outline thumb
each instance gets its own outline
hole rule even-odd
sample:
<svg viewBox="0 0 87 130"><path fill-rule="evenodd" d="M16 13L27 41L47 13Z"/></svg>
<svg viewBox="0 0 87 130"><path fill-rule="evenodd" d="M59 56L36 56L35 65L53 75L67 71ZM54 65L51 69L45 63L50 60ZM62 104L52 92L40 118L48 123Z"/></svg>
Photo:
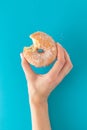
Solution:
<svg viewBox="0 0 87 130"><path fill-rule="evenodd" d="M27 80L32 80L35 76L36 75L31 68L30 65L25 58L24 59L23 53L20 53L21 60L21 64L24 72Z"/></svg>

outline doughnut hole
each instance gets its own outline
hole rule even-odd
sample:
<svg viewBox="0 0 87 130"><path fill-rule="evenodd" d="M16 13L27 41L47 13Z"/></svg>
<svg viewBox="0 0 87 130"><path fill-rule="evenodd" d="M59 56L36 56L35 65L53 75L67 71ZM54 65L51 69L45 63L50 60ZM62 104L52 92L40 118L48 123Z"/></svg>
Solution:
<svg viewBox="0 0 87 130"><path fill-rule="evenodd" d="M44 53L44 50L42 49L37 49L37 52L40 53Z"/></svg>

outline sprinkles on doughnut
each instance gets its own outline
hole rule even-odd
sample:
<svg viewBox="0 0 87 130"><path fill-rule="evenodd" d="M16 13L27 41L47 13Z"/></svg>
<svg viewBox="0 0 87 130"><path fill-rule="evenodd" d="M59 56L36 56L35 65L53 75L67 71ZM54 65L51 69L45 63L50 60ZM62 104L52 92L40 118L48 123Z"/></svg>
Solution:
<svg viewBox="0 0 87 130"><path fill-rule="evenodd" d="M23 54L26 60L31 64L37 67L41 67L46 66L50 64L56 59L57 53L56 43L55 42L52 38L52 37L47 34L43 32L38 32L40 31L36 32L30 35L31 40L32 38L33 43L32 45L28 47L24 47L23 52Z"/></svg>

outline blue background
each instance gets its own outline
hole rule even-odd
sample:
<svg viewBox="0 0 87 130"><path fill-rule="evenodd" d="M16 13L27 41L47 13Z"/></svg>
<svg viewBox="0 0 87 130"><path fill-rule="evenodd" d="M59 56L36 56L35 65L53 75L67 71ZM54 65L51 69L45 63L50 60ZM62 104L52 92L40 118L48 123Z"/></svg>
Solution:
<svg viewBox="0 0 87 130"><path fill-rule="evenodd" d="M25 45L26 46L31 45L32 41L27 37L32 33L39 30L47 33L51 35L55 40L60 42L67 50L69 53L74 66L73 70L71 72L55 90L51 94L48 101L49 105L49 112L52 130L87 130L87 1L85 0L43 0L45 1L37 0L24 0L26 1L20 0L4 0L0 2L0 130L31 130L31 123L30 110L28 100L28 95L26 82L25 77L20 64L21 60L19 55ZM32 67L35 72L40 73L45 73L53 66L51 65L45 68L40 68L40 69Z"/></svg>

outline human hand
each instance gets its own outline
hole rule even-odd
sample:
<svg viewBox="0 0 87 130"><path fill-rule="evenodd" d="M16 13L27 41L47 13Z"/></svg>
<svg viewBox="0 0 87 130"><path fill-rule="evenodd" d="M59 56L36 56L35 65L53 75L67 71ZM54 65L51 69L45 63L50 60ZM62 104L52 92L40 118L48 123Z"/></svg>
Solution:
<svg viewBox="0 0 87 130"><path fill-rule="evenodd" d="M51 70L46 74L40 75L42 74L36 74L31 68L29 63L27 62L22 53L20 54L21 58L21 61L22 67L24 71L26 78L28 86L29 95L30 99L30 102L32 102L36 104L37 103L41 103L47 100L47 99L49 95L56 86L62 81L65 76L69 73L73 66L72 64L69 56L65 49L58 43L57 46L58 52L57 56L57 60Z"/></svg>

